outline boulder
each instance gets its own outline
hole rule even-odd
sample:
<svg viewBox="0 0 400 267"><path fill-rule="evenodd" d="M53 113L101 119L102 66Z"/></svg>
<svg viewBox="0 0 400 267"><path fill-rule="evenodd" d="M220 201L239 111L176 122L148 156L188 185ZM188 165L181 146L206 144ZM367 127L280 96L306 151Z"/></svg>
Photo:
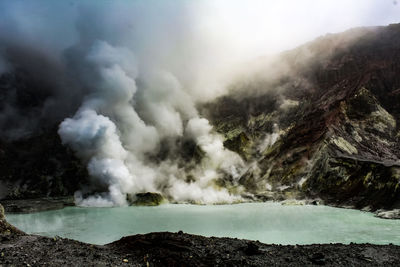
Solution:
<svg viewBox="0 0 400 267"><path fill-rule="evenodd" d="M161 204L161 203L165 201L164 197L161 194L153 192L147 192L145 193L129 194L127 197L128 202L132 205L141 206L157 206Z"/></svg>
<svg viewBox="0 0 400 267"><path fill-rule="evenodd" d="M0 203L0 234L1 240L5 238L2 237L6 236L17 235L21 235L25 234L25 233L13 226L7 222L5 216L4 208Z"/></svg>

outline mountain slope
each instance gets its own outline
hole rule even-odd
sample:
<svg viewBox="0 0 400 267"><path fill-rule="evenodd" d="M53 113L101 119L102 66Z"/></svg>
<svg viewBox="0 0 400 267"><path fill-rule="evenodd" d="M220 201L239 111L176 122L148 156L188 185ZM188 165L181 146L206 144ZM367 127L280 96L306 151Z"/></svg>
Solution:
<svg viewBox="0 0 400 267"><path fill-rule="evenodd" d="M245 157L249 162L257 161L240 181L245 187L257 196L265 198L319 197L331 204L354 206L358 208L368 207L372 209L400 207L400 150L399 146L400 94L400 25L391 25L386 27L355 29L336 35L328 35L292 51L284 53L278 62L265 69L266 74L279 66L283 71L275 77L253 81L237 85L232 94L207 105L207 113L219 132L225 135L225 144ZM248 84L257 89L249 92Z"/></svg>
<svg viewBox="0 0 400 267"><path fill-rule="evenodd" d="M385 27L363 28L350 30L340 34L327 35L293 50L280 54L277 60L269 62L258 74L245 79L239 78L232 86L232 93L202 106L202 112L213 124L216 130L225 136L224 146L237 152L247 161L248 169L238 182L246 189L244 198L261 199L322 198L325 202L335 205L375 209L400 208L400 74L400 25L392 25ZM2 119L2 132L0 136L0 198L20 198L71 195L90 181L85 165L79 161L70 150L63 146L57 133L57 127L63 118L72 114L77 107L75 101L56 117L40 112L49 101L48 90L43 90L43 96L34 94L38 81L21 72L3 74L0 78L0 108L5 116L10 109L12 101L19 113L7 120ZM193 145L182 152L188 159L201 157L202 153ZM7 138L21 128L28 129L28 133L18 131L19 136L16 140ZM19 117L26 125L19 125ZM47 86L57 86L49 82Z"/></svg>

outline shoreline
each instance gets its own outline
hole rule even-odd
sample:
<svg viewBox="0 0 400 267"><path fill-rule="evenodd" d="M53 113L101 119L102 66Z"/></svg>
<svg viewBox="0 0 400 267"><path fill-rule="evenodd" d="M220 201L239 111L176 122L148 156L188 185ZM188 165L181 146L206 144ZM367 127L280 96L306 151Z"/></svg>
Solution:
<svg viewBox="0 0 400 267"><path fill-rule="evenodd" d="M68 197L53 197L29 199L20 199L12 200L14 199L0 200L0 204L4 207L6 213L13 214L33 213L52 210L58 210L66 207L77 206L72 195ZM283 200L255 201L247 201L224 204L211 204L214 205L233 205L245 203L263 203L268 202L279 203L282 205L323 205L336 208L349 209L357 210L374 214L375 217L383 219L392 219L396 220L400 219L400 209L395 209L387 210L381 209L373 211L365 208L360 209L350 205L339 205L332 203L324 202L319 199L287 199ZM171 204L190 204L192 203L168 203ZM200 205L198 204L191 204L194 205ZM141 204L136 206L142 206ZM166 204L164 203L159 205Z"/></svg>
<svg viewBox="0 0 400 267"><path fill-rule="evenodd" d="M209 237L182 233L156 232L123 237L119 240L105 245L94 245L65 238L55 237L51 238L37 235L29 235L17 229L6 221L2 207L0 205L0 264L11 265L40 266L116 266L249 266L267 266L271 265L280 266L301 266L318 265L335 266L339 265L354 266L400 265L400 245L347 244L278 245L260 243L262 242L233 238Z"/></svg>
<svg viewBox="0 0 400 267"><path fill-rule="evenodd" d="M68 206L75 206L73 195L68 197L49 197L26 199L12 199L0 200L0 204L4 207L6 213L19 214L28 213L32 213L51 210L55 210L62 209Z"/></svg>
<svg viewBox="0 0 400 267"><path fill-rule="evenodd" d="M357 266L400 265L400 246L390 245L352 244L347 245L339 244L285 245L264 244L256 241L228 238L206 237L182 233L158 232L124 237L117 241L104 245L94 245L57 237L53 238L31 235L8 236L5 240L3 235L0 247L0 264L10 264L30 266L116 266L243 266L307 266L314 265L337 266Z"/></svg>

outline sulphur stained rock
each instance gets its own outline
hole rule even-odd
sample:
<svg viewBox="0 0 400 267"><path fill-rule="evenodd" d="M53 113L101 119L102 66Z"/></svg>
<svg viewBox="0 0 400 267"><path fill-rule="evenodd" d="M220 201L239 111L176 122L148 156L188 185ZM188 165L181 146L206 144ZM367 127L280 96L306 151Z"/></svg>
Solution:
<svg viewBox="0 0 400 267"><path fill-rule="evenodd" d="M17 235L24 235L25 233L15 227L7 222L5 217L5 213L4 208L0 203L0 240L3 239L4 236Z"/></svg>
<svg viewBox="0 0 400 267"><path fill-rule="evenodd" d="M134 195L129 194L127 197L128 202L132 205L141 206L157 206L161 204L161 203L165 201L164 197L161 194L152 192L147 192L145 193L138 193Z"/></svg>
<svg viewBox="0 0 400 267"><path fill-rule="evenodd" d="M244 133L248 139L245 143L236 142L236 152L247 148L246 160L250 163L256 162L259 168L250 168L239 181L246 190L257 196L265 190L265 184L270 185L272 191L277 191L284 186L291 188L289 195L285 194L284 198L292 198L295 191L310 198L319 198L328 204L361 208L368 207L372 210L382 208L391 209L400 207L400 181L399 177L400 159L399 131L400 111L400 80L398 76L400 69L400 54L397 49L400 38L400 24L387 27L360 29L339 34L322 37L315 41L283 54L275 65L283 64L285 68L275 79L253 80L234 86L242 88L241 102L235 93L215 102L210 120L227 139L232 138L233 129L240 129L239 134ZM274 123L284 130L274 144L263 151L257 149L267 134L272 134ZM280 109L283 98L297 103ZM228 132L221 124L233 126ZM270 70L265 70L267 77ZM304 51L308 52L306 57Z"/></svg>

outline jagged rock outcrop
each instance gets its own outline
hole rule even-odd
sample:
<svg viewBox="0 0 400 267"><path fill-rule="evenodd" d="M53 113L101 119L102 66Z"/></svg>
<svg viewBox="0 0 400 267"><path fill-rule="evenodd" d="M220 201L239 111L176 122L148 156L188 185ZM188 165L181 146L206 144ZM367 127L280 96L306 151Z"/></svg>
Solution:
<svg viewBox="0 0 400 267"><path fill-rule="evenodd" d="M71 196L79 188L89 180L85 164L75 157L74 153L62 144L60 138L57 133L58 125L65 115L65 111L58 114L45 114L46 106L52 99L51 90L45 88L51 86L36 76L32 76L20 69L17 69L10 73L0 75L0 161L0 199L25 199L43 197Z"/></svg>
<svg viewBox="0 0 400 267"><path fill-rule="evenodd" d="M17 199L22 199L40 197L71 196L86 181L88 176L86 168L74 155L72 151L62 145L55 129L36 136L21 139L17 141L9 142L0 142L0 182L2 186L2 197Z"/></svg>
<svg viewBox="0 0 400 267"><path fill-rule="evenodd" d="M13 226L7 222L5 216L5 212L3 207L0 203L0 239L1 241L6 240L11 236L18 235L24 235L25 233Z"/></svg>
<svg viewBox="0 0 400 267"><path fill-rule="evenodd" d="M164 197L161 194L153 192L147 192L145 193L140 193L133 195L128 194L127 198L129 203L132 205L143 206L157 206L161 204L161 203L165 201Z"/></svg>
<svg viewBox="0 0 400 267"><path fill-rule="evenodd" d="M245 187L257 196L288 198L318 197L329 203L344 206L354 206L358 208L394 208L400 206L400 120L400 24L383 27L356 29L337 35L328 35L294 50L284 53L280 58L281 74L259 81L252 81L253 85L260 89L244 94L237 90L213 103L206 105L207 113L219 132L225 135L227 146L241 154L248 162L257 161L257 168L251 168L240 181ZM276 69L276 64L269 67ZM240 88L246 85L235 85Z"/></svg>

